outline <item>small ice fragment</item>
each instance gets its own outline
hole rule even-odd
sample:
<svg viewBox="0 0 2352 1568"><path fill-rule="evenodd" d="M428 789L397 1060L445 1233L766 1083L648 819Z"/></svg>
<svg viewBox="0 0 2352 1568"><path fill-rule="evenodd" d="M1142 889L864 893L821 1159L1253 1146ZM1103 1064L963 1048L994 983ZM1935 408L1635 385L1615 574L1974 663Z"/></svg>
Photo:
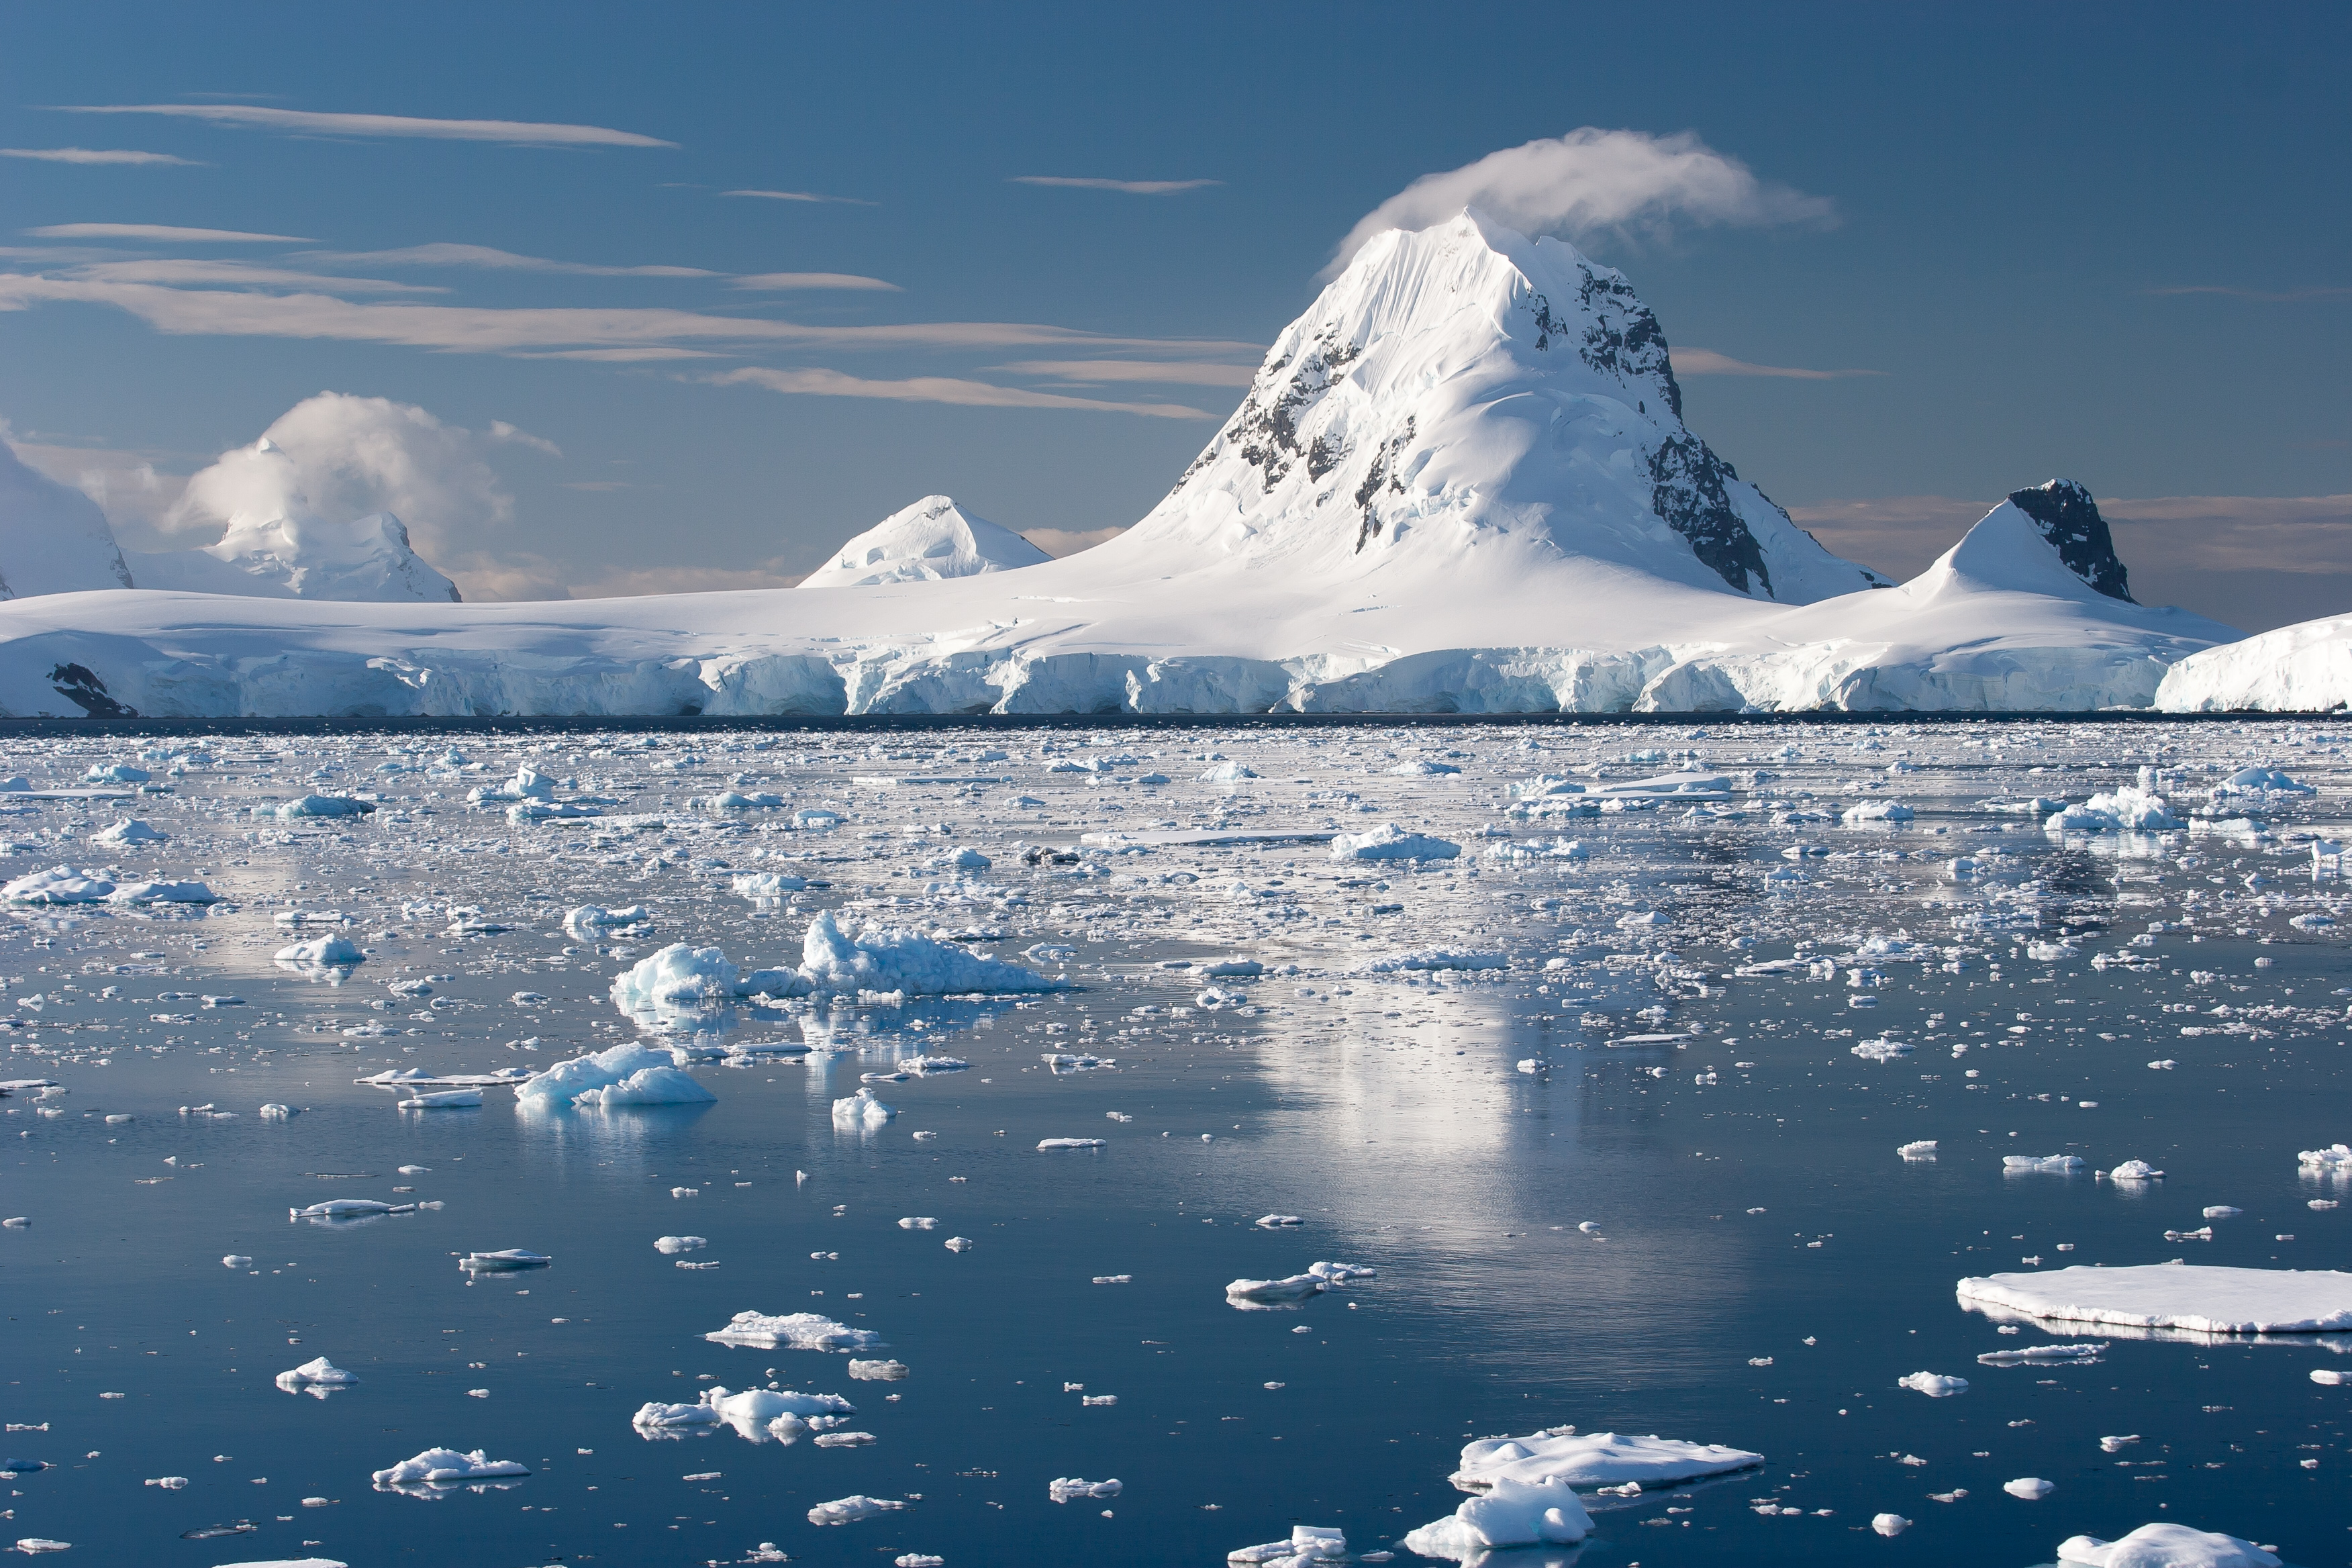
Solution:
<svg viewBox="0 0 2352 1568"><path fill-rule="evenodd" d="M2319 1368L2309 1373L2310 1380L2315 1384L2332 1386L2343 1385L2352 1382L2352 1374L2340 1370Z"/></svg>
<svg viewBox="0 0 2352 1568"><path fill-rule="evenodd" d="M252 1259L249 1256L231 1254L224 1257L221 1261L225 1267L235 1268L250 1267Z"/></svg>
<svg viewBox="0 0 2352 1568"><path fill-rule="evenodd" d="M1113 1498L1118 1497L1123 1489L1123 1483L1115 1478L1095 1483L1077 1478L1059 1478L1049 1481L1049 1500L1056 1503Z"/></svg>
<svg viewBox="0 0 2352 1568"><path fill-rule="evenodd" d="M819 1504L807 1510L807 1517L812 1524L823 1526L839 1526L871 1519L891 1511L903 1510L907 1506L905 1500L870 1498L861 1494L854 1494L848 1497Z"/></svg>
<svg viewBox="0 0 2352 1568"><path fill-rule="evenodd" d="M352 1386L361 1381L353 1374L337 1367L326 1357L320 1356L298 1367L278 1374L275 1380L277 1386L289 1393L298 1393L308 1389L321 1390Z"/></svg>
<svg viewBox="0 0 2352 1568"><path fill-rule="evenodd" d="M1898 1378L1898 1385L1937 1398L1953 1396L1967 1392L1969 1386L1968 1379L1922 1371Z"/></svg>
<svg viewBox="0 0 2352 1568"><path fill-rule="evenodd" d="M657 1238L654 1245L657 1251L667 1255L673 1255L704 1247L709 1245L707 1238L688 1236L665 1236Z"/></svg>
<svg viewBox="0 0 2352 1568"><path fill-rule="evenodd" d="M935 1217L924 1216L908 1216L900 1218L897 1223L900 1228L910 1230L929 1230L937 1227L938 1221Z"/></svg>
<svg viewBox="0 0 2352 1568"><path fill-rule="evenodd" d="M2012 1479L2003 1483L2003 1490L2011 1496L2026 1500L2040 1500L2053 1494L2057 1489L2054 1483L2041 1478L2026 1477Z"/></svg>
<svg viewBox="0 0 2352 1568"><path fill-rule="evenodd" d="M2162 1178L2165 1173L2141 1160L2134 1159L2124 1162L2108 1172L2109 1180L2116 1182L2154 1180Z"/></svg>
<svg viewBox="0 0 2352 1568"><path fill-rule="evenodd" d="M1090 1149L1107 1147L1107 1141L1100 1139L1062 1137L1041 1140L1036 1148L1041 1152L1062 1150Z"/></svg>
<svg viewBox="0 0 2352 1568"><path fill-rule="evenodd" d="M475 1479L530 1475L528 1468L514 1460L488 1460L482 1449L465 1454L449 1448L431 1448L385 1469L373 1472L374 1486L385 1489L403 1485L450 1485Z"/></svg>
<svg viewBox="0 0 2352 1568"><path fill-rule="evenodd" d="M1892 1538L1900 1534L1911 1526L1913 1521L1890 1511L1874 1515L1871 1522L1873 1530L1881 1536Z"/></svg>
<svg viewBox="0 0 2352 1568"><path fill-rule="evenodd" d="M909 1375L909 1370L905 1364L894 1359L881 1360L864 1360L852 1358L848 1363L848 1373L853 1379L863 1381L902 1381Z"/></svg>
<svg viewBox="0 0 2352 1568"><path fill-rule="evenodd" d="M1081 1395L1081 1404L1085 1406L1109 1406L1118 1405L1118 1396L1114 1394L1104 1394L1100 1395Z"/></svg>
<svg viewBox="0 0 2352 1568"><path fill-rule="evenodd" d="M1906 1161L1923 1161L1937 1159L1938 1142L1935 1140L1921 1140L1900 1145L1897 1151L1899 1157Z"/></svg>
<svg viewBox="0 0 2352 1568"><path fill-rule="evenodd" d="M1122 1285L1131 1283L1133 1277L1129 1274L1093 1276L1091 1282L1097 1285Z"/></svg>
<svg viewBox="0 0 2352 1568"><path fill-rule="evenodd" d="M2223 1205L2207 1206L2202 1209L2200 1217L2210 1220L2239 1217L2244 1211L2235 1206Z"/></svg>

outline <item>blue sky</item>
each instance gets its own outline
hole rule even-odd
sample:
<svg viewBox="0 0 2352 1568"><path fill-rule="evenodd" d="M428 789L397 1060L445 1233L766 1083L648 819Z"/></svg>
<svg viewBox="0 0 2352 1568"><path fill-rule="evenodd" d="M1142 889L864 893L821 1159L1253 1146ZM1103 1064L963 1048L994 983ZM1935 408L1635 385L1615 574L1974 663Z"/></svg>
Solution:
<svg viewBox="0 0 2352 1568"><path fill-rule="evenodd" d="M1683 133L1814 204L1800 218L1573 235L1632 277L1680 353L1829 375L1685 374L1689 424L1828 542L1885 571L1916 571L1986 500L2061 473L2115 500L2119 539L2144 593L2252 626L2352 607L2352 431L2347 431L2348 16L2339 8L1727 6L1521 6L851 7L405 5L396 7L15 5L0 65L0 271L66 280L0 311L0 413L29 458L100 486L127 541L151 542L174 481L323 390L415 405L468 433L508 501L411 522L475 597L782 580L814 565L833 543L926 493L947 492L1009 527L1078 535L1134 521L1163 493L1237 398L1234 374L1309 300L1340 237L1415 178L1584 126ZM756 340L683 338L627 317L637 345L715 358L584 359L527 311L558 308L685 312L766 322ZM358 114L595 128L557 146L286 117ZM475 311L404 342L376 342L386 305ZM499 267L428 246L480 247L587 268L695 268L706 277ZM280 240L89 233L88 225L214 229ZM318 296L316 309L244 313L243 293ZM61 162L59 149L157 153L182 163ZM176 106L215 114L68 112L64 107ZM1066 361L1138 361L1112 380ZM160 477L144 493L121 476L143 461ZM1040 179L1178 184L1151 191Z"/></svg>

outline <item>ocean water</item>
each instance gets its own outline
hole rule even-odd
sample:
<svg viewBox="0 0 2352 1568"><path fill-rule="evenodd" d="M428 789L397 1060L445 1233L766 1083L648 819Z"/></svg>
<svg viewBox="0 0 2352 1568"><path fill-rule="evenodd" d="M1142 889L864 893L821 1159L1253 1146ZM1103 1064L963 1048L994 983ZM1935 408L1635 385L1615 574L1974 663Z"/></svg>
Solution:
<svg viewBox="0 0 2352 1568"><path fill-rule="evenodd" d="M9 1158L0 1167L8 1436L7 1539L69 1542L60 1561L193 1565L318 1557L352 1564L1203 1563L1311 1525L1413 1563L1402 1538L1465 1500L1448 1481L1465 1441L1573 1426L1752 1449L1762 1464L1694 1485L1591 1499L1587 1542L1491 1554L1506 1563L2049 1563L2063 1539L2166 1521L2244 1536L2305 1565L2352 1558L2345 1418L2352 1335L2162 1336L1990 1316L1955 1297L1963 1277L2180 1261L2266 1270L2344 1268L2347 1193L2296 1156L2351 1138L2344 884L2312 850L2346 837L2341 739L2305 725L1995 724L1234 729L80 737L11 744L2 872L205 882L213 905L12 904L0 929ZM721 999L637 1017L615 1006L614 978L672 942L790 968L822 911L1018 963L1065 986L1041 994ZM405 1110L370 1075L510 1073L634 1040L672 1046L714 1102L525 1113L500 1086L478 1108ZM632 1415L719 1386L843 1395L857 1441L641 1434ZM873 1341L856 1351L734 1348L706 1338L740 1312L817 1314ZM2044 807L2142 783L2163 801L2147 831L2046 831ZM437 1447L520 1463L528 1476L391 1490L372 1475ZM1376 1271L1282 1308L1234 1305L1226 1282L1295 1276L1321 1261ZM1391 825L1457 848L1454 858L1336 859L1328 837ZM525 765L593 817L518 822L494 796ZM280 1390L276 1374L323 1355L360 1381L324 1397ZM336 934L364 956L331 969L278 963L281 949ZM1979 1356L2051 1343L2105 1345L2093 1360L1996 1365ZM420 1206L353 1221L288 1217L331 1198ZM873 1129L837 1124L832 1106L866 1088L897 1113ZM469 1272L461 1256L513 1247L548 1255L544 1268ZM853 1496L904 1504L835 1526L809 1510ZM373 806L351 818L278 814L311 793ZM771 870L808 885L761 903L733 879ZM2021 1154L2081 1156L2080 1173L2005 1174ZM1052 1500L1062 1478L1120 1481L1116 1496ZM1899 1385L1923 1370L1969 1381L1949 1398ZM579 906L643 911L625 925L566 924ZM2251 764L2302 787L2230 792ZM851 1360L901 1363L903 1378L853 1377ZM167 837L102 842L127 817ZM921 1055L970 1067L898 1076ZM2161 1180L2104 1179L2137 1158Z"/></svg>

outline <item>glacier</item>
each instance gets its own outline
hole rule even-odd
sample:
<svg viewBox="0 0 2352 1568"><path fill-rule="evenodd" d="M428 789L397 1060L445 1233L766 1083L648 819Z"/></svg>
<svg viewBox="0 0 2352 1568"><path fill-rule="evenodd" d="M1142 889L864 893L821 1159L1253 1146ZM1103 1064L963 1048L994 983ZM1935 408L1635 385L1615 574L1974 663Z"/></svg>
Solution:
<svg viewBox="0 0 2352 1568"><path fill-rule="evenodd" d="M1077 556L1019 563L1020 538L933 496L847 542L804 584L856 592L744 591L509 604L248 598L104 587L0 602L0 711L19 716L717 715L1923 710L2083 710L2157 704L2169 672L2240 635L2187 612L2138 605L2088 491L2063 480L2014 493L1926 572L1899 586L1825 550L1685 426L1668 342L1624 277L1552 237L1532 239L1469 211L1431 228L1376 236L1273 345L1244 398L1165 499L1132 529Z"/></svg>

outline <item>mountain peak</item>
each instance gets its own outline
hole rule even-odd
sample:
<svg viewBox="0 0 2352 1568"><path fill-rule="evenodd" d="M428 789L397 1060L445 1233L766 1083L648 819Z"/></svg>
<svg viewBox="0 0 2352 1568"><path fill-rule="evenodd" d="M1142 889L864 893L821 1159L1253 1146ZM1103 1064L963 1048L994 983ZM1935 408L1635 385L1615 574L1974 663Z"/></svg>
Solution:
<svg viewBox="0 0 2352 1568"><path fill-rule="evenodd" d="M971 576L1032 566L1051 558L1018 533L980 517L946 496L931 494L838 546L829 562L796 584L802 588L854 587Z"/></svg>
<svg viewBox="0 0 2352 1568"><path fill-rule="evenodd" d="M1410 557L1416 571L1444 571L1482 543L1507 540L1529 559L1582 558L1696 587L1799 604L1880 584L1874 574L1831 555L1681 423L1681 396L1664 330L1624 277L1554 237L1529 238L1470 208L1441 225L1375 236L1273 345L1243 403L1157 509L1116 545L1118 551L1242 556L1341 580Z"/></svg>
<svg viewBox="0 0 2352 1568"><path fill-rule="evenodd" d="M2136 603L2128 589L2127 570L2116 553L2110 531L2087 488L2074 481L2054 478L2044 484L2011 492L2007 500L2029 517L2071 571L2097 592L2127 603Z"/></svg>

